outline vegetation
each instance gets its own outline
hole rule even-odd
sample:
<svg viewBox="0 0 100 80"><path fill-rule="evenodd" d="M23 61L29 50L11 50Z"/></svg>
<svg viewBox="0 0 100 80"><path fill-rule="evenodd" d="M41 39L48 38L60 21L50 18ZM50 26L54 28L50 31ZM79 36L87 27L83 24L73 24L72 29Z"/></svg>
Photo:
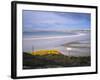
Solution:
<svg viewBox="0 0 100 80"><path fill-rule="evenodd" d="M48 68L63 67L71 67L86 66L90 66L90 61L91 63L90 56L86 57L76 57L72 56L68 57L70 56L65 56L61 54L57 51L56 50L52 51L50 49L50 51L48 54L48 50L43 50L43 52L42 51L38 51L31 53L33 54L29 53L25 53L24 51L23 56L23 68L26 69L33 69L44 68ZM46 53L43 53L44 51Z"/></svg>
<svg viewBox="0 0 100 80"><path fill-rule="evenodd" d="M53 50L40 50L32 52L32 55L40 55L53 54L59 54L61 53L57 50L55 49Z"/></svg>

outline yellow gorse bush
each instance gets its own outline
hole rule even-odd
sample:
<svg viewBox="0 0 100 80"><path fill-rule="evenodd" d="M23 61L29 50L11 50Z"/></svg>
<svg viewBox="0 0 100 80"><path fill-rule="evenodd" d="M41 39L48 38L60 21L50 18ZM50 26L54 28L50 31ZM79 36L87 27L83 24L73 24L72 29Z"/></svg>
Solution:
<svg viewBox="0 0 100 80"><path fill-rule="evenodd" d="M39 55L52 54L57 54L61 53L57 50L40 50L32 52L32 55Z"/></svg>

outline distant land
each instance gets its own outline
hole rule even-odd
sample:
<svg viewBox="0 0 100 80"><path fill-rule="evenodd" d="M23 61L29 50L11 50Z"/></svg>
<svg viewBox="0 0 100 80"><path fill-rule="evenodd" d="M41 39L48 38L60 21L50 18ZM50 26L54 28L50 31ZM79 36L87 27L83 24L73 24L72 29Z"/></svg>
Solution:
<svg viewBox="0 0 100 80"><path fill-rule="evenodd" d="M43 29L45 30L33 29L35 30L27 30L22 32L31 32L44 31L49 31L62 32L68 32L71 31L69 32L74 31L80 32L79 31L83 32L90 31L90 29L74 29L62 30L47 30Z"/></svg>

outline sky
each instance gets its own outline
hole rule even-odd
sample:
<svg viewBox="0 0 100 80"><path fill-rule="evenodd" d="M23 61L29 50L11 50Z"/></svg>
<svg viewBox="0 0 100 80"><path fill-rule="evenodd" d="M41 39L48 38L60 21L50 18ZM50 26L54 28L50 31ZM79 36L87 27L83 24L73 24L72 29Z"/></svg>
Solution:
<svg viewBox="0 0 100 80"><path fill-rule="evenodd" d="M62 12L46 11L41 11L27 10L23 10L22 16L23 24L22 22L23 26L23 31L27 31L40 30L63 30L76 29L74 30L78 29L82 29L80 30L85 29L90 29L91 23L90 24L91 20L91 14L87 13L83 13L67 12Z"/></svg>

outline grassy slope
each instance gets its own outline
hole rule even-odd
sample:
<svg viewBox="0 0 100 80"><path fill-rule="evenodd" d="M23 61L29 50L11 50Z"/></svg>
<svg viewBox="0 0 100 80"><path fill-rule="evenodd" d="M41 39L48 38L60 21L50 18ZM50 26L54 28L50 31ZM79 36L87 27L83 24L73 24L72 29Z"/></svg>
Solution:
<svg viewBox="0 0 100 80"><path fill-rule="evenodd" d="M22 68L27 69L32 69L41 68L45 68L60 67L70 67L85 66L90 66L90 57L72 57L74 56L71 57L65 56L61 54L52 54L38 55L32 55L28 53L24 53L23 56L23 65L24 67Z"/></svg>

